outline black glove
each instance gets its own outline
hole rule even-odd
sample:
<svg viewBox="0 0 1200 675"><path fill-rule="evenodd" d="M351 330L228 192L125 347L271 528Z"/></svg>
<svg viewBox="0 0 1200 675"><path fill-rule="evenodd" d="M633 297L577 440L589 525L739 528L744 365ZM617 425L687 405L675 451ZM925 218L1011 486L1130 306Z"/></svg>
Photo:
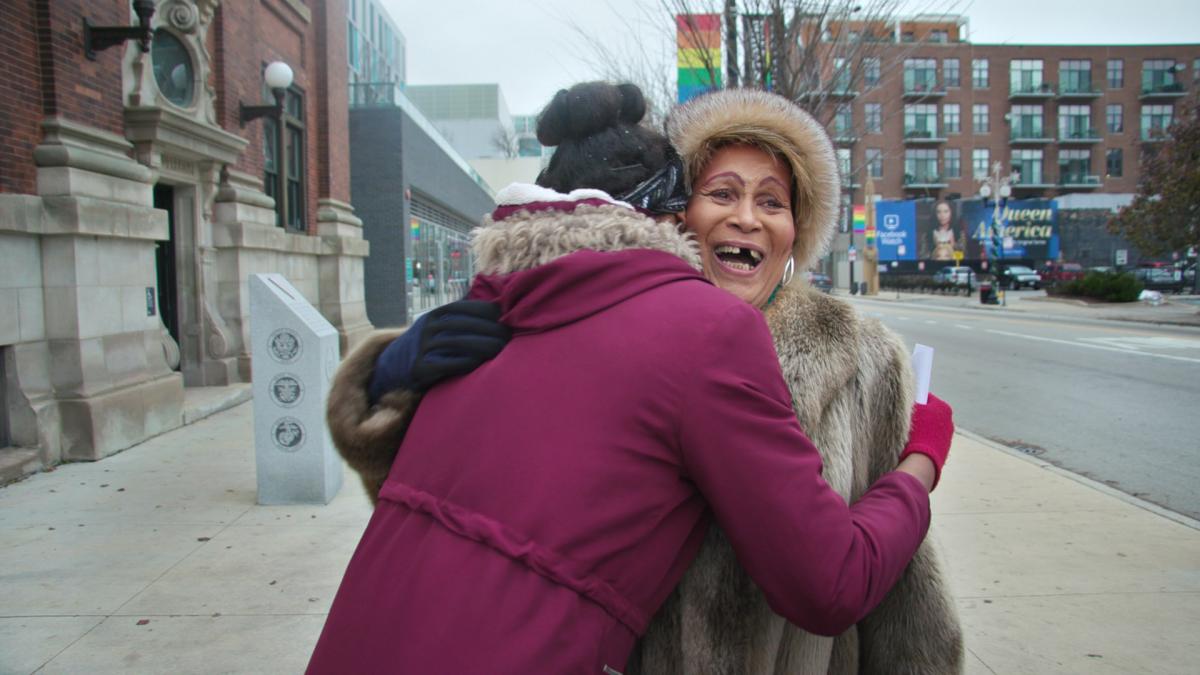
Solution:
<svg viewBox="0 0 1200 675"><path fill-rule="evenodd" d="M499 322L501 310L498 304L484 301L462 300L441 306L419 317L406 332L389 344L377 359L368 392L372 405L388 392L397 389L424 392L442 380L471 372L498 354L511 338L511 331Z"/></svg>

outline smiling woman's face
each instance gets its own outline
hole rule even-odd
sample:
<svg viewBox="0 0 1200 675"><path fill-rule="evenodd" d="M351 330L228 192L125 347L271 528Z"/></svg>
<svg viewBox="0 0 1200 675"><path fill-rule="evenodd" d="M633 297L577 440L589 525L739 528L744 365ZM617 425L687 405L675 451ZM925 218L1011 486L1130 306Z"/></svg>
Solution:
<svg viewBox="0 0 1200 675"><path fill-rule="evenodd" d="M764 307L782 277L786 263L791 254L795 235L790 197L791 171L782 161L755 146L733 145L721 148L713 156L693 184L693 193L684 216L686 228L694 233L700 246L704 274L710 281L759 308Z"/></svg>

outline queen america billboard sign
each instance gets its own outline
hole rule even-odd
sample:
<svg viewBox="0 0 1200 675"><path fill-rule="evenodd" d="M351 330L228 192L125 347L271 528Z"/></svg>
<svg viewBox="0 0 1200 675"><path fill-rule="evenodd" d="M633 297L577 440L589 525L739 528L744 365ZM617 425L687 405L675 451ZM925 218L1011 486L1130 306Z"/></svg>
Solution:
<svg viewBox="0 0 1200 675"><path fill-rule="evenodd" d="M1003 257L1033 261L1056 259L1060 250L1057 226L1057 205L1051 200L1009 200L993 228L994 205L977 200L902 200L876 202L879 261L922 261L953 262L955 252L961 252L965 260L975 262L1002 257L995 243L1011 237L1010 247L1003 249Z"/></svg>

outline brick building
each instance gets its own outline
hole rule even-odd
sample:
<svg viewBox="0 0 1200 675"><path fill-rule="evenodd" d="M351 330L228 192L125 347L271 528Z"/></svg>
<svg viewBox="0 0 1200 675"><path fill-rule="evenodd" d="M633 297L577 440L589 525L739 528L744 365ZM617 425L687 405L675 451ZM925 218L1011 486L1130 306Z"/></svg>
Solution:
<svg viewBox="0 0 1200 675"><path fill-rule="evenodd" d="M43 0L0 5L0 33L9 80L8 93L0 102L0 261L0 479L65 460L99 458L181 424L186 390L249 381L249 273L283 272L340 331L343 350L369 330L362 294L363 260L369 251L350 203L345 0L154 0L145 49L134 39L89 54L85 47L84 19L96 26L140 26L131 0ZM264 67L279 60L295 73L281 113L242 123L242 106L274 101L264 81Z"/></svg>
<svg viewBox="0 0 1200 675"><path fill-rule="evenodd" d="M844 177L843 205L863 204L867 176L882 199L969 199L978 194L978 178L996 163L1021 174L1012 194L1015 199L1058 199L1058 204L1103 211L1137 190L1141 152L1152 151L1177 113L1180 103L1200 86L1200 44L1148 45L987 45L968 42L965 19L914 19L873 26L845 23L850 38L880 42L853 85L841 92L829 122ZM842 233L827 264L843 277L850 237L848 207Z"/></svg>

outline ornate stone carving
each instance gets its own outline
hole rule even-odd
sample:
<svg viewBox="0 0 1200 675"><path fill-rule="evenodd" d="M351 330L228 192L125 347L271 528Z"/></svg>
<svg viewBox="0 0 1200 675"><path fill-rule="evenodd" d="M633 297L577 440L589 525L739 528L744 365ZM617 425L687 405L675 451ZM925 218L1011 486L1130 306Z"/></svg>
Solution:
<svg viewBox="0 0 1200 675"><path fill-rule="evenodd" d="M191 33L196 30L200 21L200 12L196 5L180 0L172 0L160 8L167 22L178 31L185 33Z"/></svg>

